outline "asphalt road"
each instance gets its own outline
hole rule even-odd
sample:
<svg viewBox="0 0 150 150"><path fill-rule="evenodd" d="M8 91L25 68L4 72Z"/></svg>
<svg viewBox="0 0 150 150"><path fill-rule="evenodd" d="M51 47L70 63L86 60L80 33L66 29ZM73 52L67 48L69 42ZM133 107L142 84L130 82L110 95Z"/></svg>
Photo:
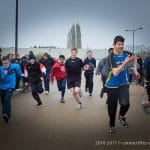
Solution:
<svg viewBox="0 0 150 150"><path fill-rule="evenodd" d="M102 99L99 98L99 94L101 87L101 83L99 77L95 77L94 82L94 90L93 97L89 98L88 94L84 92L84 78L82 82L83 98L82 96L83 110L76 110L75 108L77 104L73 98L72 99L71 93L67 90L65 99L66 103L62 104L59 102L60 94L57 90L56 84L52 85L49 95L42 94L41 96L43 103L43 107L39 108L35 107L36 102L32 99L31 93L15 95L12 100L12 118L8 124L4 123L2 119L0 119L0 150L102 150L108 149L137 150L150 150L150 116L144 113L140 104L142 99L146 99L146 95L141 87L134 85L130 86L130 94L131 106L129 111L127 115L129 124L129 129L122 128L118 120L116 122L117 133L113 134L108 134L108 120L106 100L106 96ZM142 142L136 143L138 141ZM126 143L131 142L133 143Z"/></svg>

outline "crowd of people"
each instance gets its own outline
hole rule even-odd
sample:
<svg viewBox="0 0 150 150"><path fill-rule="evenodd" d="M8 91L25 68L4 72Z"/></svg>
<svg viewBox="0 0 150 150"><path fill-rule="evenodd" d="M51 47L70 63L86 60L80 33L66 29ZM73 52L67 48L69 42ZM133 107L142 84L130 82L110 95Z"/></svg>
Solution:
<svg viewBox="0 0 150 150"><path fill-rule="evenodd" d="M144 61L139 57L132 53L124 50L124 45L125 39L121 36L115 36L113 43L113 48L108 49L108 56L104 58L96 65L96 61L91 50L87 51L87 56L84 61L78 57L78 49L76 48L71 49L70 57L67 60L63 54L56 58L51 57L48 53L44 53L42 57L38 60L32 51L28 52L30 53L20 58L19 54L8 54L7 56L3 56L0 60L0 92L2 104L2 117L7 124L11 116L11 101L14 91L20 90L20 81L22 84L23 92L27 93L31 91L33 97L37 103L37 107L42 107L42 100L39 94L45 92L45 94L49 94L51 85L50 86L50 81L52 85L56 79L57 83L57 86L60 93L60 103L65 103L65 96L66 86L71 92L73 97L77 103L76 109L82 109L83 105L81 99L82 95L81 86L81 82L82 72L84 72L85 80L85 92L88 92L89 96L92 97L93 91L93 81L95 71L97 75L101 75L101 79L103 84L103 88L100 92L100 97L102 98L104 93L107 93L107 98L106 103L108 107L109 125L109 133L116 133L115 125L116 115L118 102L119 100L120 108L118 118L122 126L126 128L129 126L126 118L126 114L130 106L129 93L129 87L132 82L136 80L142 86L145 80L146 85L148 100L145 104L150 106L150 56L147 56ZM0 56L2 55L2 51L0 48Z"/></svg>

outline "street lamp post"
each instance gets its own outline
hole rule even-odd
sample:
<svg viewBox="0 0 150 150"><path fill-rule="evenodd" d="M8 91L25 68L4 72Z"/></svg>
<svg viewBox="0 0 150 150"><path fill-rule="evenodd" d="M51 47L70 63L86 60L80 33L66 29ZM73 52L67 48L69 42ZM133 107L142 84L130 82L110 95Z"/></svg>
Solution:
<svg viewBox="0 0 150 150"><path fill-rule="evenodd" d="M16 0L16 14L15 27L15 54L18 53L18 0Z"/></svg>
<svg viewBox="0 0 150 150"><path fill-rule="evenodd" d="M134 53L134 49L135 45L134 47L135 43L135 31L144 29L141 27L136 29L130 30L124 30L128 32L128 31L132 32L133 36L133 48L132 52Z"/></svg>

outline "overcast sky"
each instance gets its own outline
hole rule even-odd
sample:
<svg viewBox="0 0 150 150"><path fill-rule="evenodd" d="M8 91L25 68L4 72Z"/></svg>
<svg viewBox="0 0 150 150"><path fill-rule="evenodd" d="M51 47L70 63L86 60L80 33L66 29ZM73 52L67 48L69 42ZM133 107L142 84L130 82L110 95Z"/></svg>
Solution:
<svg viewBox="0 0 150 150"><path fill-rule="evenodd" d="M132 29L137 28L142 26L144 29L136 32L135 37L135 43L141 45L150 45L150 5L150 0L19 0L19 47L21 48L30 47L36 45L51 45L64 48L66 47L67 39L67 34L73 23L79 22L81 26L82 44L84 48L106 48L111 47L114 36L119 35L123 35L126 39L126 44L132 44L132 32L125 32L125 29ZM0 0L0 47L7 47L14 46L15 36L15 0Z"/></svg>

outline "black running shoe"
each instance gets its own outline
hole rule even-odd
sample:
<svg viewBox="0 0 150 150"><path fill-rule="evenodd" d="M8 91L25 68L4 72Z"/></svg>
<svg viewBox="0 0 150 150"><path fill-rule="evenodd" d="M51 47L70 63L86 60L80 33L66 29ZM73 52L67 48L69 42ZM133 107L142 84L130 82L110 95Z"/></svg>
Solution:
<svg viewBox="0 0 150 150"><path fill-rule="evenodd" d="M39 107L42 107L42 103L39 103L35 106Z"/></svg>
<svg viewBox="0 0 150 150"><path fill-rule="evenodd" d="M89 93L89 96L92 97L92 93Z"/></svg>
<svg viewBox="0 0 150 150"><path fill-rule="evenodd" d="M115 127L109 127L108 132L111 133L115 133L116 131Z"/></svg>
<svg viewBox="0 0 150 150"><path fill-rule="evenodd" d="M129 126L127 120L126 122L126 118L119 118L119 120L122 126L126 128L130 127Z"/></svg>
<svg viewBox="0 0 150 150"><path fill-rule="evenodd" d="M8 123L8 118L7 114L3 114L3 118L6 123Z"/></svg>

